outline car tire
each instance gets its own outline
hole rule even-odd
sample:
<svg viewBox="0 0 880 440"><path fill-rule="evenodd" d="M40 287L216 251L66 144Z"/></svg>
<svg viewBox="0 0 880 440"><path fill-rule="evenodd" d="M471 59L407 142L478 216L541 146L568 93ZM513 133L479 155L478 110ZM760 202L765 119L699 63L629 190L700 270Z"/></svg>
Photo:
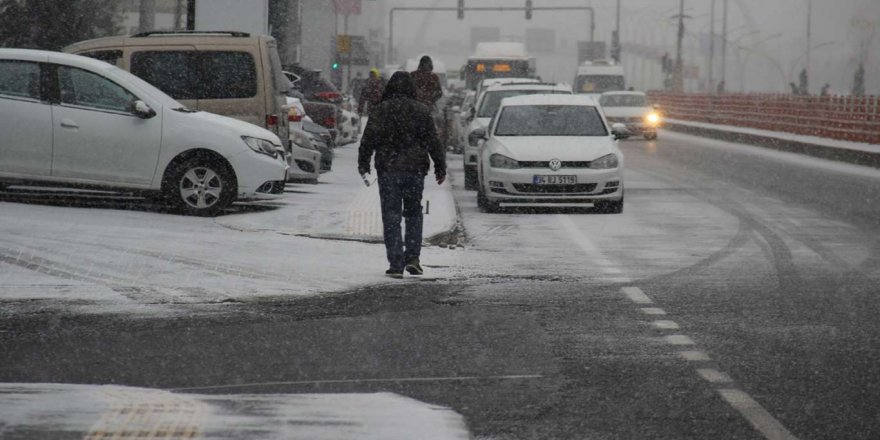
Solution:
<svg viewBox="0 0 880 440"><path fill-rule="evenodd" d="M656 140L658 136L657 137L657 133L654 133L650 134L645 134L643 139L651 141L652 140Z"/></svg>
<svg viewBox="0 0 880 440"><path fill-rule="evenodd" d="M233 172L228 165L212 157L196 156L172 164L166 173L163 183L163 191L164 197L174 210L185 215L200 216L215 216L230 205L236 199L237 185Z"/></svg>
<svg viewBox="0 0 880 440"><path fill-rule="evenodd" d="M497 213L500 209L499 204L491 201L487 198L482 190L478 188L477 193L477 204L480 211L484 213Z"/></svg>
<svg viewBox="0 0 880 440"><path fill-rule="evenodd" d="M624 197L622 196L620 200L614 201L600 201L595 203L595 208L597 213L604 214L619 214L623 212L624 202Z"/></svg>
<svg viewBox="0 0 880 440"><path fill-rule="evenodd" d="M475 167L464 166L464 188L467 190L477 190L478 185L477 178L477 172Z"/></svg>

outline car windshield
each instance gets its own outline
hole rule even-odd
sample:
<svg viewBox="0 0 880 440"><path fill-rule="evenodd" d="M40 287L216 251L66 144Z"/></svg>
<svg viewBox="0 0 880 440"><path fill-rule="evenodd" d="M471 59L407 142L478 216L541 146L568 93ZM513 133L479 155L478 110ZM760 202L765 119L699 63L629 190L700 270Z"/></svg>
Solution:
<svg viewBox="0 0 880 440"><path fill-rule="evenodd" d="M625 94L616 95L603 95L600 99L600 104L604 107L644 107L648 106L646 95Z"/></svg>
<svg viewBox="0 0 880 440"><path fill-rule="evenodd" d="M524 95L543 94L571 94L567 92L556 90L532 90L514 89L512 90L505 90L487 91L480 105L480 109L477 113L477 117L482 118L490 118L494 116L500 107L501 101L505 98Z"/></svg>
<svg viewBox="0 0 880 440"><path fill-rule="evenodd" d="M503 108L499 117L495 131L495 136L607 136L608 132L602 119L596 107L581 105L516 105Z"/></svg>

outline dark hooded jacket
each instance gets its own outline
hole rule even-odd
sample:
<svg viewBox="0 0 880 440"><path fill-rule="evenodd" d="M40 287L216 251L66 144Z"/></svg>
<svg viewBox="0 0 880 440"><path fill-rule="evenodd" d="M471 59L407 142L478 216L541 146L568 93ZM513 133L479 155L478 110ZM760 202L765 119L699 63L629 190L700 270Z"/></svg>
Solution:
<svg viewBox="0 0 880 440"><path fill-rule="evenodd" d="M445 150L438 139L431 114L427 107L416 100L415 87L409 72L397 72L390 79L383 93L382 100L371 113L364 132L359 150L358 168L360 173L369 172L371 158L375 152L374 164L378 175L388 172L415 173L425 176L430 168L430 160L434 163L435 175L446 176Z"/></svg>
<svg viewBox="0 0 880 440"><path fill-rule="evenodd" d="M432 109L439 98L443 96L442 88L440 84L439 78L433 71L433 64L431 58L427 56L423 56L420 60L419 66L417 70L411 73L413 80L415 83L417 99Z"/></svg>

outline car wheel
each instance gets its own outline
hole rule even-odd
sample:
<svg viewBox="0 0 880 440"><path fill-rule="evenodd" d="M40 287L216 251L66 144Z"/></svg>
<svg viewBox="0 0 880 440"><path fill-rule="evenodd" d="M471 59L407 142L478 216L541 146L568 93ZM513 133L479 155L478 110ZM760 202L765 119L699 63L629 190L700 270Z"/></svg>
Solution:
<svg viewBox="0 0 880 440"><path fill-rule="evenodd" d="M482 189L477 189L477 204L480 211L486 213L494 213L499 212L500 208L499 204L491 201L486 197Z"/></svg>
<svg viewBox="0 0 880 440"><path fill-rule="evenodd" d="M603 214L619 214L623 212L624 202L624 197L621 197L621 199L617 201L600 201L595 203L596 212Z"/></svg>
<svg viewBox="0 0 880 440"><path fill-rule="evenodd" d="M478 185L477 180L477 173L475 167L471 167L465 166L464 171L465 179L464 186L466 190L476 190Z"/></svg>
<svg viewBox="0 0 880 440"><path fill-rule="evenodd" d="M657 138L657 133L653 133L651 134L645 134L644 137L645 140L656 140Z"/></svg>
<svg viewBox="0 0 880 440"><path fill-rule="evenodd" d="M177 211L186 215L203 216L214 216L227 207L234 201L237 192L235 179L229 166L215 159L207 157L193 157L172 165L167 173L163 188L165 198Z"/></svg>

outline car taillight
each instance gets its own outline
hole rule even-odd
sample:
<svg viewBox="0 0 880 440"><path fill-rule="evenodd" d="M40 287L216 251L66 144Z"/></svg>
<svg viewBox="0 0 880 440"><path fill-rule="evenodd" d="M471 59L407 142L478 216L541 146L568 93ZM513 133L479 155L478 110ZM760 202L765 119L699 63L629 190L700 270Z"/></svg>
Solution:
<svg viewBox="0 0 880 440"><path fill-rule="evenodd" d="M339 92L334 92L319 92L315 94L316 97L322 100L331 102L341 100L342 96Z"/></svg>
<svg viewBox="0 0 880 440"><path fill-rule="evenodd" d="M273 128L278 126L278 123L279 119L277 115L267 115L266 118L266 124L267 128Z"/></svg>
<svg viewBox="0 0 880 440"><path fill-rule="evenodd" d="M293 122L299 122L303 120L303 115L298 112L294 109L293 109L289 112L288 117L288 121Z"/></svg>
<svg viewBox="0 0 880 440"><path fill-rule="evenodd" d="M323 121L323 126L327 128L331 128L336 127L336 118L333 116L327 116Z"/></svg>

